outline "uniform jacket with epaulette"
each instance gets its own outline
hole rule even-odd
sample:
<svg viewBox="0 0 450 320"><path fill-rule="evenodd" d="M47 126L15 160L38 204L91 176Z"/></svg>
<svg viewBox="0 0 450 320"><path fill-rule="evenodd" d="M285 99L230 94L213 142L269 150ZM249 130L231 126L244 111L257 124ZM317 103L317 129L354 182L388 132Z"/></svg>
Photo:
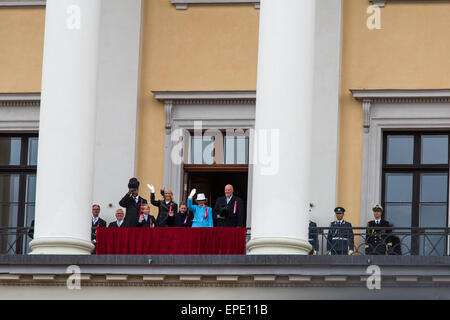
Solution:
<svg viewBox="0 0 450 320"><path fill-rule="evenodd" d="M367 224L366 237L365 254L386 255L388 249L387 247L390 241L389 236L390 230L376 229L381 228L390 227L390 223L386 220L380 219L380 222L377 226L375 220L369 221Z"/></svg>
<svg viewBox="0 0 450 320"><path fill-rule="evenodd" d="M330 229L328 233L327 240L327 250L335 252L348 252L348 250L354 250L354 236L351 223L342 220L342 224L340 226L338 221L333 221L330 225Z"/></svg>

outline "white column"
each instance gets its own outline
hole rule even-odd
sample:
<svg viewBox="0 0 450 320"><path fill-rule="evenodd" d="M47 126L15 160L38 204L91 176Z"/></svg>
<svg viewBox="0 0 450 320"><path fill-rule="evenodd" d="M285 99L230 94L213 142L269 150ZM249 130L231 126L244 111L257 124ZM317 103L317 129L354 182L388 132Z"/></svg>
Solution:
<svg viewBox="0 0 450 320"><path fill-rule="evenodd" d="M307 254L311 247L308 242L308 212L310 200L310 171L313 93L315 0L262 0L260 17L257 97L255 123L256 137L254 159L252 206L251 241L247 244L248 254ZM262 140L263 130L268 130L269 137L277 139L276 144L269 143L270 161L261 157L267 148Z"/></svg>
<svg viewBox="0 0 450 320"><path fill-rule="evenodd" d="M94 159L96 100L100 11L100 0L47 0L42 83L42 94L40 120L35 227L35 238L30 244L33 254L89 254L93 248L90 239L93 171Z"/></svg>

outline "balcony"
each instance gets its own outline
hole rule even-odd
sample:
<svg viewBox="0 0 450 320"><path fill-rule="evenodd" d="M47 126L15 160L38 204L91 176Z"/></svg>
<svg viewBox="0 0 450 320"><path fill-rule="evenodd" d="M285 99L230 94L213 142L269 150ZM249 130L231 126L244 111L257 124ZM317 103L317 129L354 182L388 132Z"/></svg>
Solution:
<svg viewBox="0 0 450 320"><path fill-rule="evenodd" d="M450 228L428 228L382 227L370 228L374 233L368 232L367 228L359 227L348 228L344 227L316 227L310 229L310 236L316 239L317 244L314 255L332 255L337 253L337 251L342 252L341 247L346 244L349 250L348 255L358 256L361 255L373 255L436 256L449 256ZM33 234L31 229L27 227L0 227L0 255L21 255L28 254L30 250L28 246ZM251 229L247 227L247 232L246 241L248 242L251 237ZM339 237L334 237L332 231L339 231Z"/></svg>

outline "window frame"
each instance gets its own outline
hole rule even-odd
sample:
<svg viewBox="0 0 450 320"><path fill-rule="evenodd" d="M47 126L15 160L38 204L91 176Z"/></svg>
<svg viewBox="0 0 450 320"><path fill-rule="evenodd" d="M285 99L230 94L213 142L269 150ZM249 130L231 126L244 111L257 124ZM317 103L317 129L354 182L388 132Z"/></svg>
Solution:
<svg viewBox="0 0 450 320"><path fill-rule="evenodd" d="M384 130L382 133L382 147L381 190L381 202L383 207L386 208L386 174L391 173L410 173L413 175L411 221L411 228L420 228L420 218L421 174L432 173L443 173L447 174L447 194L446 223L445 227L449 227L449 214L450 172L450 131L434 130L420 130L396 131ZM422 150L421 145L422 140L421 137L425 135L444 135L448 137L448 155L447 164L421 164L421 154ZM410 135L414 137L414 141L413 164L387 164L387 137L395 135ZM416 255L419 251L420 245L420 238L414 235L411 240L411 253ZM448 242L445 240L445 253L449 248ZM386 218L386 214L383 210L382 218Z"/></svg>
<svg viewBox="0 0 450 320"><path fill-rule="evenodd" d="M0 165L0 174L15 174L19 175L19 190L17 218L17 227L27 227L25 224L26 195L27 189L27 176L31 174L37 175L37 165L28 165L29 138L38 138L38 132L32 132L26 133L20 132L0 132L0 137L21 137L20 164L18 165L11 165L5 166ZM16 254L22 254L25 250L23 240L27 239L19 238L16 244Z"/></svg>

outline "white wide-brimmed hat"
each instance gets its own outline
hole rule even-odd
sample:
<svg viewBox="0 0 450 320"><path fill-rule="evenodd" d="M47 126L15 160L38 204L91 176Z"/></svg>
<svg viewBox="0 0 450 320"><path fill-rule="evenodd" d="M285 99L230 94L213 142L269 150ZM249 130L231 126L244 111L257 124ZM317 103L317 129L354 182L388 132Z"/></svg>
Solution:
<svg viewBox="0 0 450 320"><path fill-rule="evenodd" d="M200 201L205 200L206 202L206 198L204 193L199 193L197 196L196 201Z"/></svg>

